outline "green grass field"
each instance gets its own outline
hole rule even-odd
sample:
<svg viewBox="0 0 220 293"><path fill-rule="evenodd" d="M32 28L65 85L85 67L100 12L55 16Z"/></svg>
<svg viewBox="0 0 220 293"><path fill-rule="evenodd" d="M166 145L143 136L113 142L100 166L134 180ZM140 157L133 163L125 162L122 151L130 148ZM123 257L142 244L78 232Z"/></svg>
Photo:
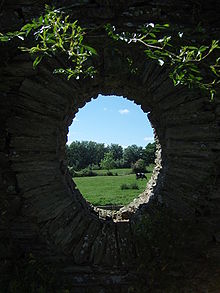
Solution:
<svg viewBox="0 0 220 293"><path fill-rule="evenodd" d="M132 169L114 169L110 170L113 174L117 173L119 176L106 176L84 177L77 177L73 179L82 194L88 201L94 205L105 205L109 204L118 205L125 205L129 203L136 197L143 192L146 187L147 182L150 178L152 173L146 173L147 181L146 179L140 180L142 179L136 180L135 174L130 174ZM129 185L134 183L137 183L139 189L130 189L122 190L120 185L125 184ZM100 175L107 172L107 170L99 170L94 172L96 172ZM152 165L149 169L149 171L152 171L153 167Z"/></svg>

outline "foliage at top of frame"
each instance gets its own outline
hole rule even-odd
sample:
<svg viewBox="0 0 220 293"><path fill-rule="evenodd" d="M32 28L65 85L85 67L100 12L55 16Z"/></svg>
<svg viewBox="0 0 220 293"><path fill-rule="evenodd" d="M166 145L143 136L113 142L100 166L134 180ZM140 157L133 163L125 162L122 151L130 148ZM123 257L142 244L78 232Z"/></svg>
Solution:
<svg viewBox="0 0 220 293"><path fill-rule="evenodd" d="M196 44L189 38L184 38L187 30L171 29L169 24L161 24L147 23L135 32L117 32L115 27L110 24L104 26L109 37L117 41L122 41L128 43L135 43L141 45L144 49L146 58L157 61L160 66L166 66L169 70L169 75L173 82L174 86L183 85L193 88L196 87L202 90L205 94L209 94L211 100L213 100L217 87L220 82L220 61L219 52L220 46L218 40L212 40L210 44ZM18 47L23 51L27 52L34 57L33 66L35 69L44 57L52 57L63 56L67 66L55 69L53 73L64 74L69 80L72 76L77 79L81 77L89 76L93 78L96 72L94 66L89 66L87 60L92 56L97 54L96 50L92 47L84 44L84 36L90 32L79 26L77 20L72 22L67 14L62 9L57 9L46 6L44 14L23 26L19 31L11 32L4 34L0 34L0 42L9 41L16 37L23 41L29 42L34 46L28 47ZM131 65L133 61L129 59L128 62L131 68L132 74L136 72Z"/></svg>
<svg viewBox="0 0 220 293"><path fill-rule="evenodd" d="M209 93L211 100L213 99L216 92L216 88L220 81L220 59L219 55L214 55L213 53L219 52L220 46L218 40L212 40L211 44L207 45L202 44L202 45L195 44L187 38L184 39L184 32L172 30L175 34L171 33L170 24L158 24L148 23L137 32L132 33L130 32L117 32L115 27L108 23L105 27L107 32L110 37L117 41L122 41L129 44L134 43L142 45L147 58L156 60L160 66L167 66L169 69L169 75L175 86L182 85L188 86L190 88L196 87L201 89L205 93Z"/></svg>
<svg viewBox="0 0 220 293"><path fill-rule="evenodd" d="M91 66L87 66L86 62L89 57L98 53L91 47L84 44L84 40L85 30L79 26L77 20L71 23L69 15L65 15L62 11L54 9L48 6L46 6L45 14L36 19L33 20L22 27L19 31L11 32L4 34L0 34L0 41L9 41L14 38L18 38L23 41L27 41L31 38L31 44L35 44L31 47L19 47L22 51L27 52L34 57L33 66L35 69L45 56L46 57L64 56L68 65L70 62L70 67L60 68L55 68L54 73L59 73L67 75L68 80L72 77L78 79L82 76L88 76L93 77L95 73L95 69Z"/></svg>

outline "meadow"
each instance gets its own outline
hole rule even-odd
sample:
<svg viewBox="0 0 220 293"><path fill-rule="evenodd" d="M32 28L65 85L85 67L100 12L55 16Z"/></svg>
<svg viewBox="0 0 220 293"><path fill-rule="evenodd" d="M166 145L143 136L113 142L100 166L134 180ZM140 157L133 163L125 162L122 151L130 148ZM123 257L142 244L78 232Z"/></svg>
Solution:
<svg viewBox="0 0 220 293"><path fill-rule="evenodd" d="M141 179L137 180L135 174L130 174L132 173L131 169L114 169L108 170L115 175L111 176L104 176L109 171L105 170L98 170L94 171L99 175L92 177L78 177L74 178L74 182L76 183L77 187L86 199L95 206L100 205L125 205L129 203L140 194L145 190L147 182L148 182L152 174L153 166L150 166L147 171L150 173L145 173L147 179ZM129 189L122 189L122 186L127 187ZM134 187L139 189L133 189Z"/></svg>

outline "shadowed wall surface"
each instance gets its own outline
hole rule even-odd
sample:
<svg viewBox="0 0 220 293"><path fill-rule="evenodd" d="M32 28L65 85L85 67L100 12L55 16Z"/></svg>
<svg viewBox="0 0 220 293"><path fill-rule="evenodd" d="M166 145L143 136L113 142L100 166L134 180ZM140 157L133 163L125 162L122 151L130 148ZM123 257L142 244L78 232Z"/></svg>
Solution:
<svg viewBox="0 0 220 293"><path fill-rule="evenodd" d="M193 234L189 241L183 245L183 255L186 247L186 266L195 266L195 292L218 292L219 288L213 289L210 284L219 277L220 249L220 178L219 173L220 155L220 102L218 92L213 102L196 90L192 91L184 87L174 87L168 75L168 69L159 66L154 62L147 60L140 49L132 45L117 43L109 39L103 31L97 31L87 42L96 48L98 56L93 62L98 71L94 79L66 80L63 76L52 75L52 68L61 66L62 62L61 57L45 61L34 71L30 57L18 50L16 42L1 44L0 127L0 183L1 207L0 236L1 240L0 259L1 277L3 281L10 277L10 272L15 261L20 261L30 253L48 265L56 268L62 289L68 283L78 292L128 292L128 287L135 282L138 258L141 254L141 247L135 237L135 229L147 214L153 218L163 207L175 220L186 221L193 226ZM114 219L104 216L87 203L76 187L69 174L66 163L65 150L68 128L76 112L99 93L120 95L128 98L141 106L144 112L148 112L157 140L157 154L156 167L151 180L143 194L129 205L121 209ZM55 6L67 6L74 17L83 26L97 26L109 22L126 31L148 22L169 23L194 27L202 19L204 26L214 39L219 33L219 5L215 2L193 4L189 1L179 1L177 5L172 1L161 2L155 1L87 1L54 1ZM3 32L19 28L23 23L40 14L44 9L44 2L41 6L35 1L2 1L0 22ZM138 69L137 74L131 73L126 58L132 58ZM205 274L200 276L203 266L207 263ZM177 284L179 276L183 277L177 267ZM199 246L204 243L203 252Z"/></svg>

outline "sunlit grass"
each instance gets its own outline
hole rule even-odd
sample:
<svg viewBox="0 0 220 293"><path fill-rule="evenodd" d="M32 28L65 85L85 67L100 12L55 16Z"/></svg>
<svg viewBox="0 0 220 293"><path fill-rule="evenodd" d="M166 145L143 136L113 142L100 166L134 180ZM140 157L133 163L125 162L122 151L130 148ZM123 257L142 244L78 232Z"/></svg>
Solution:
<svg viewBox="0 0 220 293"><path fill-rule="evenodd" d="M84 177L77 177L73 179L82 194L88 201L94 205L105 205L109 204L118 205L125 205L129 203L140 194L145 190L147 182L150 178L152 173L146 173L147 180L145 179L141 179L137 180L135 174L130 174L132 169L114 169L110 170L113 174L117 173L119 176L106 176ZM132 185L132 184L136 183L139 189L130 189L122 190L121 187L122 184ZM106 174L107 170L100 170L99 174L103 172ZM130 175L123 175L128 174Z"/></svg>

